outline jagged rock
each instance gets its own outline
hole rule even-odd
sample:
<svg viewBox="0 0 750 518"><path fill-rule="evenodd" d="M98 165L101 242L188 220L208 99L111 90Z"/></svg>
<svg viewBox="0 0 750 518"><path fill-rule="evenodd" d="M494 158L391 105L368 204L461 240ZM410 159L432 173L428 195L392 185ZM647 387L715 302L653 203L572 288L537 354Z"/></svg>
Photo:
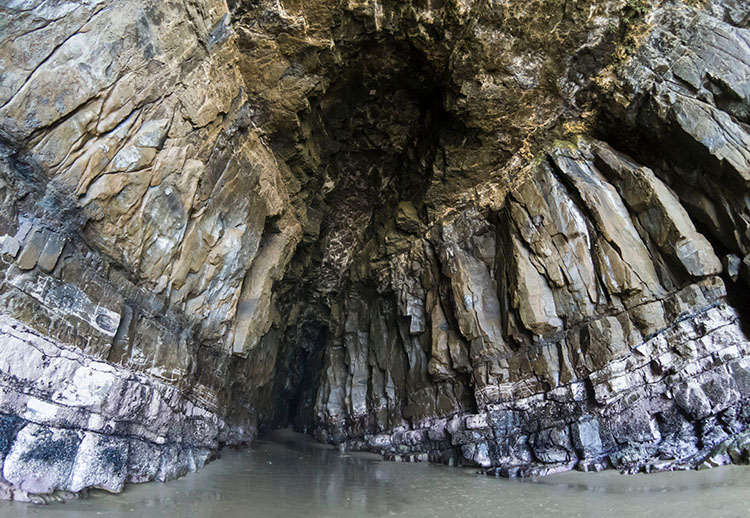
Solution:
<svg viewBox="0 0 750 518"><path fill-rule="evenodd" d="M742 1L652 2L637 9L618 0L592 1L572 9L564 2L384 2L201 1L180 3L98 0L85 2L10 2L0 8L0 353L0 497L44 501L96 487L119 492L125 483L177 478L212 459L220 445L252 441L260 430L291 423L322 440L381 452L393 459L472 464L499 476L529 476L574 469L660 470L747 461L750 343L742 330L748 315L740 285L750 286L750 34L750 11Z"/></svg>
<svg viewBox="0 0 750 518"><path fill-rule="evenodd" d="M122 491L125 481L127 468L128 444L126 440L118 438L112 438L90 432L85 434L79 445L75 460L71 471L67 489L73 492L78 492L86 488L95 487L114 492Z"/></svg>
<svg viewBox="0 0 750 518"><path fill-rule="evenodd" d="M742 265L742 261L737 255L733 254L727 254L724 258L722 263L723 265L723 270L733 282L737 282L739 277Z"/></svg>
<svg viewBox="0 0 750 518"><path fill-rule="evenodd" d="M707 239L696 231L686 211L679 202L676 196L647 168L640 168L619 156L605 145L599 145L596 150L597 157L614 179L624 200L637 215L639 222L659 249L666 255L670 255L683 266L688 275L697 278L718 274L722 270L719 261Z"/></svg>
<svg viewBox="0 0 750 518"><path fill-rule="evenodd" d="M406 232L415 234L419 232L421 225L419 217L413 203L409 202L399 202L396 214L396 224L398 227Z"/></svg>
<svg viewBox="0 0 750 518"><path fill-rule="evenodd" d="M42 427L31 423L23 427L16 436L12 446L4 461L3 477L18 489L27 493L51 493L56 490L64 488L64 484L74 464L81 438L77 432L71 430Z"/></svg>

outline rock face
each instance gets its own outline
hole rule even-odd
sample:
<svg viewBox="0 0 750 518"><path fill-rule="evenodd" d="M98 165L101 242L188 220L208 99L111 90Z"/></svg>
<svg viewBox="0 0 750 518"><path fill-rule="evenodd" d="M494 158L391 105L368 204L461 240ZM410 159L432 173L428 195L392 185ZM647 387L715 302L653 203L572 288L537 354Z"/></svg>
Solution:
<svg viewBox="0 0 750 518"><path fill-rule="evenodd" d="M750 418L750 308L746 295L750 282L750 7L740 0L649 2L637 0L496 2L470 1L221 1L5 1L0 15L0 497L40 501L99 487L118 492L126 482L168 480L200 467L224 445L251 441L264 429L291 423L327 442L382 452L390 457L476 465L502 476L542 474L569 469L659 470L747 461Z"/></svg>

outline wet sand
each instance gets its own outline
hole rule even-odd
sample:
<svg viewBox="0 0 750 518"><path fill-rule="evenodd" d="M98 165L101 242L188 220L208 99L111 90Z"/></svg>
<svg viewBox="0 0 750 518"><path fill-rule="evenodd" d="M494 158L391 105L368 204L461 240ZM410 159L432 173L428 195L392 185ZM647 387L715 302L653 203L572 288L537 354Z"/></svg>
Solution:
<svg viewBox="0 0 750 518"><path fill-rule="evenodd" d="M497 479L475 474L475 470L419 463L414 464L386 462L376 455L339 452L287 431L279 431L245 450L224 450L221 460L212 463L200 471L171 482L128 485L121 495L95 491L86 499L45 506L0 502L0 518L77 518L112 517L175 518L296 517L317 518L401 516L414 518L549 517L617 517L742 518L750 516L750 467L729 466L711 470L624 476L616 472L590 473L573 472L534 479L518 480Z"/></svg>

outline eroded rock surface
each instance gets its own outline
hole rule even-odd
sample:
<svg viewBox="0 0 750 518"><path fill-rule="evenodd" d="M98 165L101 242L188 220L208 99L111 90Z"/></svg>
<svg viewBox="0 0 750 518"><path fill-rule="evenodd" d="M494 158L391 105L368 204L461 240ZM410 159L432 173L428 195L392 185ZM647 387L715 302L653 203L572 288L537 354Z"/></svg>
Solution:
<svg viewBox="0 0 750 518"><path fill-rule="evenodd" d="M168 480L200 467L224 445L252 441L260 430L291 423L324 441L381 452L391 458L471 464L502 476L541 474L570 469L660 470L747 461L750 308L745 297L750 282L750 9L741 1L681 2L536 0L531 2L245 1L138 2L127 0L6 2L0 9L0 299L0 497L37 501L68 496L96 487L118 492L126 482Z"/></svg>

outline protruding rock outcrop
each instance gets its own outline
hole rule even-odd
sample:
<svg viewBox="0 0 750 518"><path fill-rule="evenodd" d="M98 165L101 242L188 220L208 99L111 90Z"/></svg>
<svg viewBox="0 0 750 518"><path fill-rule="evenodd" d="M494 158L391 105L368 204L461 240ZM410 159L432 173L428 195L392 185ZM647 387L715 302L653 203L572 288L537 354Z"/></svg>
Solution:
<svg viewBox="0 0 750 518"><path fill-rule="evenodd" d="M744 331L750 313L745 293L750 283L750 9L740 0L689 2L594 1L573 6L557 0L494 3L445 1L265 2L202 0L185 3L119 0L32 2L4 4L0 54L0 496L35 501L97 487L118 492L126 482L166 480L202 466L222 445L254 440L259 430L290 423L322 440L422 460L475 464L499 475L529 475L568 469L658 470L747 460L750 345Z"/></svg>
<svg viewBox="0 0 750 518"><path fill-rule="evenodd" d="M434 460L449 459L459 451L465 460L506 473L544 473L577 465L588 470L613 465L622 469L638 469L659 459L658 467L695 465L727 435L713 424L719 415L741 429L748 346L736 311L727 304L720 263L707 240L698 234L676 196L651 171L599 142L573 149L558 149L547 156L527 182L512 193L497 211L470 212L433 230L430 238L414 244L407 263L421 265L414 284L394 284L398 299L409 302L395 308L402 318L393 318L385 297L351 290L345 311L346 317L327 352L326 373L317 401L322 437L332 440L355 437L367 444L354 444L408 456L427 451ZM392 262L394 277L403 263ZM369 293L388 293L382 286ZM406 362L410 369L393 368Z"/></svg>

